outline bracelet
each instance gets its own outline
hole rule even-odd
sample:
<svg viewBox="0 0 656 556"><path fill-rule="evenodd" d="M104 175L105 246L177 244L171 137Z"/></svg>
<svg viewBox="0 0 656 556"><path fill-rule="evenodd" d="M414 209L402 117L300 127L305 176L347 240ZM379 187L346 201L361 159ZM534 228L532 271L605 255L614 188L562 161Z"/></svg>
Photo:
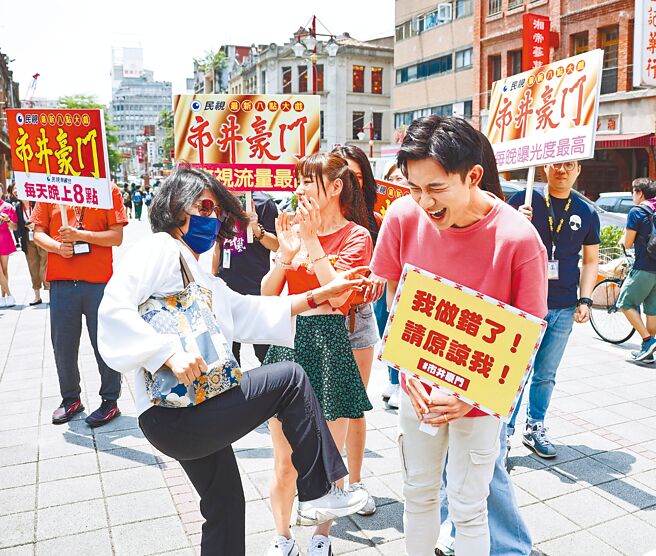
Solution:
<svg viewBox="0 0 656 556"><path fill-rule="evenodd" d="M323 255L315 259L311 259L312 264L316 264L319 261L323 259L328 257L328 255L324 253Z"/></svg>
<svg viewBox="0 0 656 556"><path fill-rule="evenodd" d="M314 299L314 294L313 290L309 290L306 295L306 300L308 304L311 309L316 309L318 306Z"/></svg>
<svg viewBox="0 0 656 556"><path fill-rule="evenodd" d="M265 234L265 230L262 224L258 222L258 226L260 235L258 236L257 237L254 233L253 236L255 240L255 241L260 242L262 238L263 238Z"/></svg>
<svg viewBox="0 0 656 556"><path fill-rule="evenodd" d="M293 269L293 265L290 261L290 263L286 263L282 261L280 255L277 255L274 260L275 261L275 265L282 269L289 270Z"/></svg>
<svg viewBox="0 0 656 556"><path fill-rule="evenodd" d="M579 299L577 303L577 306L584 304L588 306L589 307L591 307L593 303L593 301L591 298L583 297Z"/></svg>

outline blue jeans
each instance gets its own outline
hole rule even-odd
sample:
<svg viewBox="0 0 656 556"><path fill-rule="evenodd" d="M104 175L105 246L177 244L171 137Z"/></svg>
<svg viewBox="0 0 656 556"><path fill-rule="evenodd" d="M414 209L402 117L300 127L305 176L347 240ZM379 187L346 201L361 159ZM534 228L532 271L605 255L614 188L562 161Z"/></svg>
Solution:
<svg viewBox="0 0 656 556"><path fill-rule="evenodd" d="M386 295L385 294L373 304L376 320L380 336L382 338L389 315L389 311L387 309ZM388 367L389 381L391 384L395 385L399 384L399 372L391 367Z"/></svg>
<svg viewBox="0 0 656 556"><path fill-rule="evenodd" d="M501 443L500 452L495 463L494 473L490 486L490 493L487 500L488 514L488 521L490 533L490 556L529 556L532 550L532 541L527 527L520 513L515 496L513 486L505 467L507 427L502 426L500 435ZM438 544L445 548L454 548L455 538L455 528L449 518L448 513L448 502L445 489L446 479L444 474L440 495L441 499L441 526Z"/></svg>
<svg viewBox="0 0 656 556"><path fill-rule="evenodd" d="M547 327L543 340L536 356L529 391L529 404L527 410L527 422L531 424L544 421L550 402L555 383L556 374L566 347L567 342L573 327L574 317L576 307L549 310L546 317ZM515 423L524 392L526 391L526 386L521 394L514 412L508 425L508 435L514 434Z"/></svg>

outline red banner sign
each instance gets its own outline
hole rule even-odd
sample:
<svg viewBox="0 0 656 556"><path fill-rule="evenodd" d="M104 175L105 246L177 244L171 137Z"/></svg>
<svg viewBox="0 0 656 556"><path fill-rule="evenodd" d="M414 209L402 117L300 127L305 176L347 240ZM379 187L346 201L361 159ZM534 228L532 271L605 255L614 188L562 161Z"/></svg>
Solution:
<svg viewBox="0 0 656 556"><path fill-rule="evenodd" d="M392 202L398 198L409 194L409 188L404 186L381 180L376 180L377 186L377 197L374 206L374 211L380 214L384 218L386 212Z"/></svg>
<svg viewBox="0 0 656 556"><path fill-rule="evenodd" d="M70 109L8 109L7 114L8 129L18 198L24 200L100 208L112 208L112 201L103 112L97 109Z"/></svg>
<svg viewBox="0 0 656 556"><path fill-rule="evenodd" d="M528 71L539 67L549 63L550 45L550 21L548 17L529 13L523 15L523 36L522 71Z"/></svg>

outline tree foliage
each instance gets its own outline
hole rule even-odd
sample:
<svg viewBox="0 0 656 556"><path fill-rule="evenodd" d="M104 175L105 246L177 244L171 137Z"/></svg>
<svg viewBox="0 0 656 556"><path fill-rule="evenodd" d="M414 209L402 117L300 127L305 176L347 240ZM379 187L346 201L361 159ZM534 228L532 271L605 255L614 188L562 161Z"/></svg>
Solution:
<svg viewBox="0 0 656 556"><path fill-rule="evenodd" d="M95 96L87 95L72 95L70 96L63 96L58 99L59 107L65 109L103 109L105 124L105 129L109 162L110 172L113 176L116 174L121 163L120 153L117 147L119 142L117 131L118 129L111 121L107 107L99 103Z"/></svg>
<svg viewBox="0 0 656 556"><path fill-rule="evenodd" d="M223 69L227 67L228 61L225 54L222 50L216 51L212 50L207 52L201 57L194 58L194 62L202 72L209 73L214 70Z"/></svg>
<svg viewBox="0 0 656 556"><path fill-rule="evenodd" d="M165 109L160 112L158 124L166 133L163 142L164 158L169 160L171 150L174 149L174 115L170 110Z"/></svg>

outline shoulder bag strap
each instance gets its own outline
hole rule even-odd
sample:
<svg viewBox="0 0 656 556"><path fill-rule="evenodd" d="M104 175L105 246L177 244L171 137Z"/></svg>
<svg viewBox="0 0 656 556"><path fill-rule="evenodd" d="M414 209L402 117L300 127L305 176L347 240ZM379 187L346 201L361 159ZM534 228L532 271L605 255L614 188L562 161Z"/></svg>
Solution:
<svg viewBox="0 0 656 556"><path fill-rule="evenodd" d="M188 265L182 254L180 254L180 263L181 271L183 282L183 287L186 288L190 283L195 281L193 275L190 270Z"/></svg>

